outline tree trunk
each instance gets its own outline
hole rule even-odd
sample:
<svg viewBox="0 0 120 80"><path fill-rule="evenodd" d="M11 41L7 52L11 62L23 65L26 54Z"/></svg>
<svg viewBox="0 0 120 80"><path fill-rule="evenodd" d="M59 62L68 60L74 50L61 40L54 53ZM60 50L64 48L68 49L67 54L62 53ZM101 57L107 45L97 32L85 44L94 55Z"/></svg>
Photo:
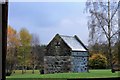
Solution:
<svg viewBox="0 0 120 80"><path fill-rule="evenodd" d="M32 73L34 74L34 63L33 65L33 69Z"/></svg>
<svg viewBox="0 0 120 80"><path fill-rule="evenodd" d="M108 50L109 58L109 62L111 70L111 72L113 68L112 59L111 46L111 44L109 40Z"/></svg>
<svg viewBox="0 0 120 80"><path fill-rule="evenodd" d="M25 66L25 54L23 49L23 58L24 62L22 68L22 74L24 74Z"/></svg>
<svg viewBox="0 0 120 80"><path fill-rule="evenodd" d="M34 66L35 66L34 62L35 58L33 61L33 69L32 73L34 74Z"/></svg>
<svg viewBox="0 0 120 80"><path fill-rule="evenodd" d="M25 70L25 74L26 72L26 70L27 66L25 66L24 68Z"/></svg>
<svg viewBox="0 0 120 80"><path fill-rule="evenodd" d="M109 61L110 67L112 72L113 65L112 67L112 59L111 46L111 26L110 13L110 1L108 0L108 49Z"/></svg>
<svg viewBox="0 0 120 80"><path fill-rule="evenodd" d="M120 64L120 0L118 3L119 7L118 12L118 28L119 26L118 30L119 28L118 40L118 64Z"/></svg>
<svg viewBox="0 0 120 80"><path fill-rule="evenodd" d="M119 40L118 47L118 64L120 64L120 42ZM119 36L120 38L120 35ZM119 66L119 68L120 68L120 67Z"/></svg>
<svg viewBox="0 0 120 80"><path fill-rule="evenodd" d="M24 74L24 66L22 66L22 74Z"/></svg>

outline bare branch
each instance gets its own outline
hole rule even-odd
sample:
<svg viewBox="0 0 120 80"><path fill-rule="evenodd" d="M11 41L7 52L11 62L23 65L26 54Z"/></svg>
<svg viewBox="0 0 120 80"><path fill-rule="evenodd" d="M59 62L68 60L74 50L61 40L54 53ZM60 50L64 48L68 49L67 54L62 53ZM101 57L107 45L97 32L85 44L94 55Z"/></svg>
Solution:
<svg viewBox="0 0 120 80"><path fill-rule="evenodd" d="M111 21L118 10L120 5L118 3L118 5L114 12L111 16L111 20L110 18Z"/></svg>
<svg viewBox="0 0 120 80"><path fill-rule="evenodd" d="M108 34L107 34L106 30L105 30L103 25L101 25L101 28L102 28L107 38L108 38ZM97 17L97 13L92 12L96 17L98 20L100 24L102 24L102 22L100 22L100 20L98 16Z"/></svg>
<svg viewBox="0 0 120 80"><path fill-rule="evenodd" d="M112 34L110 38L111 38L115 35L119 33L119 31L116 31L116 32Z"/></svg>

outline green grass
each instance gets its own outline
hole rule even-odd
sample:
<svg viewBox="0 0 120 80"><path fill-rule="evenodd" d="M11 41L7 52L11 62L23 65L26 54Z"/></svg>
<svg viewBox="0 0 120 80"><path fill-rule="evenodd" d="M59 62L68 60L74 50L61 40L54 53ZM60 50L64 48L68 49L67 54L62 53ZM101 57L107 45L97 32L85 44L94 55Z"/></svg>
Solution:
<svg viewBox="0 0 120 80"><path fill-rule="evenodd" d="M24 74L21 74L21 70L18 70L10 76L6 76L7 79L14 78L102 78L100 77L105 78L118 77L118 72L113 73L109 70L89 70L89 73L83 72L85 73L61 73L47 74L39 74L39 71L37 70L35 70L35 74L32 74L32 70L26 70L28 71Z"/></svg>

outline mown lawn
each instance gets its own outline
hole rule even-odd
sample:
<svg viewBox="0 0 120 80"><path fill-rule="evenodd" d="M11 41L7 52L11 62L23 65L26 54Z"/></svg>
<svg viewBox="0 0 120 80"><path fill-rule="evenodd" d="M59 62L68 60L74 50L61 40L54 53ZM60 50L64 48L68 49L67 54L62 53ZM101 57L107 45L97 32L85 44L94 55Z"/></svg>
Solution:
<svg viewBox="0 0 120 80"><path fill-rule="evenodd" d="M106 78L119 77L119 75L120 77L119 72L112 73L110 70L89 70L89 73L83 72L85 73L61 73L47 74L39 74L39 71L37 70L35 70L35 74L32 74L32 70L26 70L28 71L24 74L21 74L21 70L18 70L10 76L6 76L7 80L10 79L14 80L11 78Z"/></svg>

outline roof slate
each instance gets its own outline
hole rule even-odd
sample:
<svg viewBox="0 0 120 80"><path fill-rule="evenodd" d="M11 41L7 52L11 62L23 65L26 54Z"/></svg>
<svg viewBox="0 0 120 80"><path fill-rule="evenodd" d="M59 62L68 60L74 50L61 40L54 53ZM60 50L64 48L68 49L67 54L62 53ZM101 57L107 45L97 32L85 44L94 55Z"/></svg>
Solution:
<svg viewBox="0 0 120 80"><path fill-rule="evenodd" d="M60 36L69 47L74 51L87 51L81 44L75 37L76 36L68 36L60 35Z"/></svg>

